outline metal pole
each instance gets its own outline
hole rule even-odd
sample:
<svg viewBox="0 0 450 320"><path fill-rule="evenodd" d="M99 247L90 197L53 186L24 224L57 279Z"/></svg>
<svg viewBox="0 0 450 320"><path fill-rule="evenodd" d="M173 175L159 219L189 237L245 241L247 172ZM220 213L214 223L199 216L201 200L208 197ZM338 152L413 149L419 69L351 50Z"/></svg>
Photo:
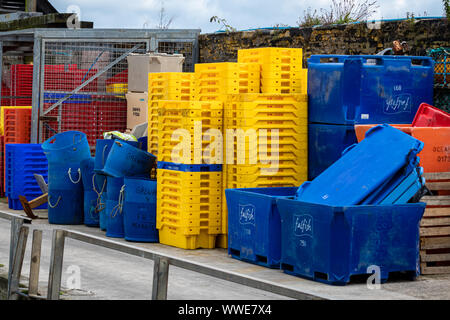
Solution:
<svg viewBox="0 0 450 320"><path fill-rule="evenodd" d="M63 262L64 246L65 238L65 232L62 230L54 230L53 233L51 253L50 267L48 285L48 289L47 300L59 300L60 291L61 285L62 274Z"/></svg>
<svg viewBox="0 0 450 320"><path fill-rule="evenodd" d="M32 94L32 107L31 130L31 143L40 143L40 137L41 139L40 130L40 125L39 120L41 103L40 102L41 74L41 67L40 69L42 63L41 58L41 37L34 37L33 56L33 71Z"/></svg>
<svg viewBox="0 0 450 320"><path fill-rule="evenodd" d="M168 277L169 275L169 263L168 259L156 257L154 261L153 282L152 296L152 300L167 300Z"/></svg>
<svg viewBox="0 0 450 320"><path fill-rule="evenodd" d="M34 230L33 233L32 245L31 258L30 268L29 285L28 293L31 297L31 295L38 295L38 286L39 282L40 264L41 253L42 237L42 230Z"/></svg>
<svg viewBox="0 0 450 320"><path fill-rule="evenodd" d="M14 260L12 268L11 277L10 281L8 284L8 291L7 295L9 300L17 300L18 296L16 293L17 291L18 293L21 274L26 247L27 240L28 236L28 231L29 231L28 227L24 227L22 226L20 230L14 255Z"/></svg>

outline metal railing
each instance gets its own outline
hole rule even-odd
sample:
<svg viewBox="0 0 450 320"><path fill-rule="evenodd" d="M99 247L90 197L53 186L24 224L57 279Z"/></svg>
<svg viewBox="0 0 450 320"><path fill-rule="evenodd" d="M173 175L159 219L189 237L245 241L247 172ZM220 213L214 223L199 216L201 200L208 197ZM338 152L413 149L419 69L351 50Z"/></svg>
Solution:
<svg viewBox="0 0 450 320"><path fill-rule="evenodd" d="M274 282L259 279L227 270L194 262L142 248L79 232L59 229L53 229L50 263L48 283L47 300L58 300L60 295L65 245L65 239L68 238L89 244L154 261L153 275L152 300L166 300L168 287L170 265L176 267L224 280L287 297L303 300L320 300L325 298L310 293L306 293ZM8 294L8 299L17 299L21 294L19 290L19 284L29 228L22 225L18 232L11 273L11 285ZM33 230L33 236L28 297L37 298L40 254L41 250L42 230Z"/></svg>

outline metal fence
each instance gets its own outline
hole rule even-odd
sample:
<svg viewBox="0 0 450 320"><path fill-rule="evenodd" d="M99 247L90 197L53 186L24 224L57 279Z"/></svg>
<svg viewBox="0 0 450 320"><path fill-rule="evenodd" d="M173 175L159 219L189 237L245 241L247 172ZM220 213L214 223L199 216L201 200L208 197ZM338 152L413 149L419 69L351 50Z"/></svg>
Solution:
<svg viewBox="0 0 450 320"><path fill-rule="evenodd" d="M89 29L70 30L66 29L34 29L0 33L0 42L1 106L32 106L31 143L40 143L49 137L57 133L70 130L78 130L86 133L91 147L95 146L95 140L101 137L103 132L114 130L124 131L126 127L126 102L125 95L127 91L128 74L127 55L131 53L157 52L164 53L176 53L185 55L183 71L193 71L198 58L198 35L201 30L173 30Z"/></svg>

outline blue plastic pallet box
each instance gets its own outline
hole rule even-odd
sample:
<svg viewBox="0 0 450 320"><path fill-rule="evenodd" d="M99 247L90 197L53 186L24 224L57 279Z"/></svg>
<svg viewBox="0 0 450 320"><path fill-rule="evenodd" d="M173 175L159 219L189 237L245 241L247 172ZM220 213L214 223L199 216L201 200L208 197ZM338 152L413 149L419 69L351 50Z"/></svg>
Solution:
<svg viewBox="0 0 450 320"><path fill-rule="evenodd" d="M392 272L406 272L412 279L420 274L419 244L419 225L425 209L426 203L419 203L400 205L355 206L333 206L309 203L285 199L277 199L277 205L281 218L282 249L281 254L281 268L286 273L329 284L338 285L344 285L350 282L352 276L372 274L371 268L375 266L379 268L381 281L385 282Z"/></svg>
<svg viewBox="0 0 450 320"><path fill-rule="evenodd" d="M358 144L348 148L342 157L315 179L300 186L297 195L297 200L307 202L338 206L355 205L359 204L367 197L382 186L384 182L388 181L407 165L417 161L417 155L423 148L424 144L418 140L388 125L381 125L373 128L367 132L365 139Z"/></svg>
<svg viewBox="0 0 450 320"><path fill-rule="evenodd" d="M377 124L382 123L411 124L421 103L433 104L434 65L432 59L428 57L392 56L313 55L308 60L308 96L309 104L308 111L310 123L334 124Z"/></svg>
<svg viewBox="0 0 450 320"><path fill-rule="evenodd" d="M39 174L43 176L46 181L48 181L48 162L40 144L5 144L5 194L8 198L9 208L15 210L23 210L22 206L19 200L20 195L25 196L29 201L43 194L35 178L33 174ZM37 209L43 209L47 208L47 204L43 204Z"/></svg>
<svg viewBox="0 0 450 320"><path fill-rule="evenodd" d="M298 188L292 187L277 188L272 188L230 189L225 189L228 211L228 253L234 258L240 260L271 268L280 268L281 250L281 222L279 213L275 203L278 198L293 198Z"/></svg>
<svg viewBox="0 0 450 320"><path fill-rule="evenodd" d="M308 180L312 181L335 162L342 156L342 152L350 146L358 142L356 135L354 125L338 125L316 124L308 124Z"/></svg>

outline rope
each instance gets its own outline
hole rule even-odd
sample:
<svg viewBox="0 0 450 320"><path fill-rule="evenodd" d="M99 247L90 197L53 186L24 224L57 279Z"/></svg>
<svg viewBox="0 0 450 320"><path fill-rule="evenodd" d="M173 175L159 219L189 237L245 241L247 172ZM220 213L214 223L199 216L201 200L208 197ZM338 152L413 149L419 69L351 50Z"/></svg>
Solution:
<svg viewBox="0 0 450 320"><path fill-rule="evenodd" d="M121 188L120 192L119 197L118 205L113 208L111 212L111 218L115 218L117 215L117 213L122 214L123 210L124 194L125 189L125 185L124 184Z"/></svg>
<svg viewBox="0 0 450 320"><path fill-rule="evenodd" d="M95 182L95 178L96 174L95 173L92 177L93 189L96 193L98 197L97 198L97 204L95 208L96 212L99 212L105 209L105 203L102 203L101 201L101 197L104 191L106 184L106 179L105 179L101 190L99 193L96 189Z"/></svg>
<svg viewBox="0 0 450 320"><path fill-rule="evenodd" d="M77 169L79 176L79 177L77 181L75 181L72 179L71 172L71 168L68 169L68 174L70 181L74 184L78 184L81 180L81 171L79 167L78 170Z"/></svg>
<svg viewBox="0 0 450 320"><path fill-rule="evenodd" d="M57 207L59 203L62 198L63 197L59 196L57 201L55 205L52 205L51 202L51 197L52 196L48 195L48 205L51 206L49 207L53 209Z"/></svg>

